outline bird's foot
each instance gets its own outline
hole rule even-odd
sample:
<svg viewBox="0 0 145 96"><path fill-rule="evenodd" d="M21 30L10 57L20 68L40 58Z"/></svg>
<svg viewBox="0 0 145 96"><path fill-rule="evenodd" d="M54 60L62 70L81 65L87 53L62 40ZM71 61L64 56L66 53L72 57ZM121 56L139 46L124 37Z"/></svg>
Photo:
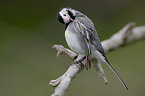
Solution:
<svg viewBox="0 0 145 96"><path fill-rule="evenodd" d="M86 56L83 56L82 58L73 62L72 64L79 64L81 67L82 70L84 68L84 64L82 62L85 60Z"/></svg>

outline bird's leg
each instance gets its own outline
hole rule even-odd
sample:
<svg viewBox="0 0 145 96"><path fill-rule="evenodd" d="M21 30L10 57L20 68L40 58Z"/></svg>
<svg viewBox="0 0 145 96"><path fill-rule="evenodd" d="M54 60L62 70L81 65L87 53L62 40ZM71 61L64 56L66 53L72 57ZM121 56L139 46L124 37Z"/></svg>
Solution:
<svg viewBox="0 0 145 96"><path fill-rule="evenodd" d="M83 60L87 57L85 56L82 57L82 58L74 62L74 63L78 63L76 64L81 63L83 62L81 61L85 61Z"/></svg>
<svg viewBox="0 0 145 96"><path fill-rule="evenodd" d="M82 70L84 67L84 61L86 58L86 56L82 55L78 55L78 56L72 64L80 64Z"/></svg>

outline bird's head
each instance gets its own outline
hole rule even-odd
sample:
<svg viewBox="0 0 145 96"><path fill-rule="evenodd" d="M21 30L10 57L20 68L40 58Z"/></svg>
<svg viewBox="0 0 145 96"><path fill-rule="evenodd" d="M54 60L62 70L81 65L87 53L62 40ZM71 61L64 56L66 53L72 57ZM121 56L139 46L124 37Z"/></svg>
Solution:
<svg viewBox="0 0 145 96"><path fill-rule="evenodd" d="M75 19L75 15L73 11L75 11L73 9L69 8L62 8L57 15L57 17L58 21L64 24L68 24L69 23Z"/></svg>

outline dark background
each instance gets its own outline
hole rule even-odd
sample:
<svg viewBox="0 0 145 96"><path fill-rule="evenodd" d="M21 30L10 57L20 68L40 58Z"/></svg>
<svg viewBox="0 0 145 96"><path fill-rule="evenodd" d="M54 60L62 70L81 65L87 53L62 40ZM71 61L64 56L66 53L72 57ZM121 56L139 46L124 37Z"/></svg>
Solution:
<svg viewBox="0 0 145 96"><path fill-rule="evenodd" d="M101 41L107 39L111 36L118 31L129 22L135 21L137 26L145 25L145 0L50 0L1 0L0 3L0 96L48 96L54 92L54 88L48 85L48 81L55 79L63 74L67 70L67 66L73 62L68 56L64 55L58 58L56 56L56 51L51 48L54 44L61 44L68 48L64 36L64 30L65 26L61 24L57 21L56 15L62 7L71 7L80 11L88 16L94 23L99 35ZM121 76L128 86L130 90L129 92L122 86L120 82L107 66L104 64L102 64L103 67L109 82L109 85L104 85L93 68L88 71L84 70L73 80L65 96L144 96L145 94L145 44L144 40L143 40L125 47L119 48L115 51L109 52L106 54L109 60L116 70Z"/></svg>

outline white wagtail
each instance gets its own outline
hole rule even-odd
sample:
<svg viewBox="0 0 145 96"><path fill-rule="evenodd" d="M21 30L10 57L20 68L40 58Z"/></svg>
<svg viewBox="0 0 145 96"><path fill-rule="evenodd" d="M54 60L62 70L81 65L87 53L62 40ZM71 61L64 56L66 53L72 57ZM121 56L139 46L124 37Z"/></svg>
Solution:
<svg viewBox="0 0 145 96"><path fill-rule="evenodd" d="M68 46L74 51L78 54L86 57L86 66L87 70L89 65L90 68L91 64L91 60L94 59L98 60L104 63L109 66L109 67L115 74L127 90L128 90L128 88L121 78L116 72L110 64L107 59L105 55L104 50L99 39L98 35L93 23L87 16L80 12L71 8L62 8L58 14L57 15L58 20L59 20L61 23L66 24L65 36Z"/></svg>

